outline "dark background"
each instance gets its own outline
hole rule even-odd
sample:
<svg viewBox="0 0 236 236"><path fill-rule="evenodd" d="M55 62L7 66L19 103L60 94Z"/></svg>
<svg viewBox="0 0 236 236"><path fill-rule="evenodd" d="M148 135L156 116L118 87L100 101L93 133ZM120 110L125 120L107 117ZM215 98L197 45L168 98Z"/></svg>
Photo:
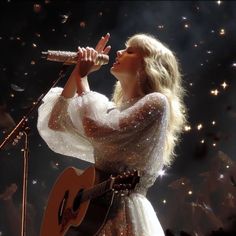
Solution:
<svg viewBox="0 0 236 236"><path fill-rule="evenodd" d="M95 46L99 38L107 32L111 34L110 44L112 48L109 65L104 67L97 73L92 75L90 79L91 88L110 97L112 93L115 80L109 73L109 69L114 60L116 51L123 48L126 38L136 33L142 32L152 34L168 45L176 54L180 61L184 82L187 92L185 99L188 111L191 129L183 134L181 141L176 150L178 155L172 166L166 170L166 174L158 179L148 195L164 228L174 228L178 232L185 229L184 222L174 227L169 219L168 204L173 204L176 200L173 190L168 185L179 178L186 177L193 184L190 202L196 200L195 192L199 191L199 187L205 180L199 173L209 172L213 160L217 160L220 155L226 156L233 163L236 151L235 139L236 103L235 83L236 69L236 2L232 1L85 1L78 2L74 1L9 1L0 2L0 118L1 138L3 142L5 134L13 128L13 120L17 123L29 110L34 101L51 86L52 82L56 79L62 64L41 59L41 52L48 50L61 50L76 51L77 46ZM49 192L58 175L66 168L71 165L81 168L86 168L89 164L79 160L53 153L47 146L39 135L36 128L37 118L37 111L33 111L29 119L30 133L30 153L28 179L28 200L35 210L36 234L38 234L41 219ZM13 199L17 207L20 207L23 170L22 148L24 143L23 138L17 147L8 146L6 150L0 150L0 194L12 183L17 183L18 189ZM0 235L4 236L9 235L9 226L4 216L4 206L0 206ZM226 171L225 162L220 162L222 173ZM187 224L191 224L190 219L182 219ZM64 86L65 78L60 81L59 85ZM67 77L72 70L70 66L67 73ZM217 95L213 95L212 91L218 91ZM202 129L197 128L201 123ZM217 228L212 225L212 230ZM179 218L185 217L180 214Z"/></svg>

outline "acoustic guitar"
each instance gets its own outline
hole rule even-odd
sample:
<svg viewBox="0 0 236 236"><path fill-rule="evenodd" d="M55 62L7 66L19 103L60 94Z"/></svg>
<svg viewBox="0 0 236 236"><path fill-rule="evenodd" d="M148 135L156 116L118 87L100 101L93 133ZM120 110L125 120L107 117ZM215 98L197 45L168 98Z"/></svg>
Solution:
<svg viewBox="0 0 236 236"><path fill-rule="evenodd" d="M93 165L81 173L78 169L71 167L65 169L56 181L50 193L49 198L41 226L40 236L90 236L97 235L100 231L105 223L110 209L113 202L114 194L118 193L122 191L128 192L133 189L139 181L140 176L138 171L126 172L121 175L107 177L107 176L98 171Z"/></svg>

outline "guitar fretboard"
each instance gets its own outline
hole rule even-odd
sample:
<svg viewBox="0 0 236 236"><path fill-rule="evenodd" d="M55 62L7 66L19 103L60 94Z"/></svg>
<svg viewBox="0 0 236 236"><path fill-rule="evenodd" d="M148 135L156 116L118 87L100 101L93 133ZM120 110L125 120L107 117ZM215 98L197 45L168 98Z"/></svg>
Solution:
<svg viewBox="0 0 236 236"><path fill-rule="evenodd" d="M83 193L81 200L83 203L83 201L87 201L87 200L95 198L102 195L103 194L109 191L110 189L111 191L112 182L111 184L112 180L113 179L108 179L110 180L107 180L101 183L96 185L91 188L84 190Z"/></svg>

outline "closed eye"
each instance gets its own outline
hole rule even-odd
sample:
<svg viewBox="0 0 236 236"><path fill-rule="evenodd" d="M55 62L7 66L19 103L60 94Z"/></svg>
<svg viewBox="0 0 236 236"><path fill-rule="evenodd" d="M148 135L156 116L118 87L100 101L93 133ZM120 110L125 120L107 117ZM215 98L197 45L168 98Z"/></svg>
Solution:
<svg viewBox="0 0 236 236"><path fill-rule="evenodd" d="M130 49L129 49L125 51L129 54L132 54L134 52Z"/></svg>

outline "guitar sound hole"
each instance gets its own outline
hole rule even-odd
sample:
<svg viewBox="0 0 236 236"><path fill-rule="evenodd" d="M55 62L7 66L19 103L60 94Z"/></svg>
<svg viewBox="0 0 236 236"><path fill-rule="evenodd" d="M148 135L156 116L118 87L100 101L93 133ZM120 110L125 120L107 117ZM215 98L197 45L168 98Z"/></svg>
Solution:
<svg viewBox="0 0 236 236"><path fill-rule="evenodd" d="M77 194L74 200L73 205L73 211L77 211L79 208L81 203L82 197L82 196L84 189L81 189Z"/></svg>

